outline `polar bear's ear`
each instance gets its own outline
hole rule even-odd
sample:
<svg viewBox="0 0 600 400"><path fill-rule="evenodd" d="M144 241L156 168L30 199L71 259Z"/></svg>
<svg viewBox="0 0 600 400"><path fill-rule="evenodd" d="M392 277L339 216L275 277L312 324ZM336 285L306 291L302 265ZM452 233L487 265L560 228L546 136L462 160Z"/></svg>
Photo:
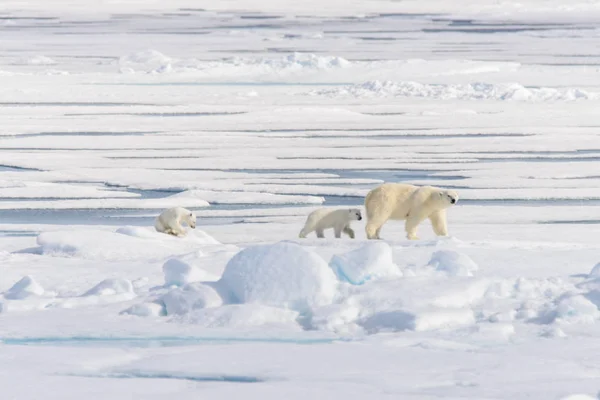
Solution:
<svg viewBox="0 0 600 400"><path fill-rule="evenodd" d="M439 192L439 196L442 197L444 196L444 193L443 192Z"/></svg>

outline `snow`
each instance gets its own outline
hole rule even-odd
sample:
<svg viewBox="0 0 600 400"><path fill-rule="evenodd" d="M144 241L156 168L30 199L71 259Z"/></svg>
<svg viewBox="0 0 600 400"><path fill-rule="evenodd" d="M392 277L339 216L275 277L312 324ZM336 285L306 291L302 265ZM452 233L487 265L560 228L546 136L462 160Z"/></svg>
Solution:
<svg viewBox="0 0 600 400"><path fill-rule="evenodd" d="M215 289L201 283L190 283L178 288L174 288L160 298L158 301L163 304L167 315L179 315L189 313L196 309L210 308L222 306L223 301Z"/></svg>
<svg viewBox="0 0 600 400"><path fill-rule="evenodd" d="M337 280L325 261L313 252L294 243L288 242L280 242L270 245L261 245L249 247L236 254L228 263L219 282L224 288L230 292L235 302L242 303L255 303L282 307L302 312L307 312L314 307L330 304L336 295L337 287Z"/></svg>
<svg viewBox="0 0 600 400"><path fill-rule="evenodd" d="M195 266L174 258L167 261L163 266L164 278L166 286L175 285L184 285L188 283L205 280L207 276L201 269Z"/></svg>
<svg viewBox="0 0 600 400"><path fill-rule="evenodd" d="M0 399L40 399L40 387L49 399L197 399L266 399L589 399L598 398L600 313L600 187L598 135L600 4L596 1L523 0L389 1L191 1L9 0L2 2L0 64ZM308 214L318 207L362 207L365 193L386 180L456 189L462 201L447 212L450 237L436 238L427 219L419 226L419 241L406 241L402 221L386 222L380 241L366 241L363 220L355 224L356 239L296 238ZM178 206L195 211L199 225L181 238L156 232L152 222L163 209Z"/></svg>
<svg viewBox="0 0 600 400"><path fill-rule="evenodd" d="M594 266L589 274L589 277L592 278L600 278L600 263L599 263Z"/></svg>
<svg viewBox="0 0 600 400"><path fill-rule="evenodd" d="M481 82L458 85L433 85L414 82L370 81L357 85L353 85L336 89L319 90L309 93L313 95L338 96L348 95L356 97L420 97L444 100L450 99L469 100L485 100L528 101L534 102L555 101L600 100L600 92L589 92L576 88L563 89L547 88L528 88L518 83L502 84L493 84Z"/></svg>
<svg viewBox="0 0 600 400"><path fill-rule="evenodd" d="M44 290L42 286L38 283L30 276L25 276L4 293L4 298L9 299L15 299L17 300L26 298L30 296L40 296L44 294Z"/></svg>
<svg viewBox="0 0 600 400"><path fill-rule="evenodd" d="M442 250L434 252L429 263L435 270L444 272L451 276L473 276L475 272L479 269L478 265L467 255L450 250Z"/></svg>
<svg viewBox="0 0 600 400"><path fill-rule="evenodd" d="M387 243L381 242L376 242L372 243L368 243L352 251L346 253L333 256L329 264L340 280L346 281L354 285L360 285L366 282L386 278L394 278L402 276L402 272L393 261L392 256L392 249Z"/></svg>
<svg viewBox="0 0 600 400"><path fill-rule="evenodd" d="M131 282L125 279L106 279L99 283L95 286L82 295L85 296L100 296L122 294L133 294L133 286Z"/></svg>

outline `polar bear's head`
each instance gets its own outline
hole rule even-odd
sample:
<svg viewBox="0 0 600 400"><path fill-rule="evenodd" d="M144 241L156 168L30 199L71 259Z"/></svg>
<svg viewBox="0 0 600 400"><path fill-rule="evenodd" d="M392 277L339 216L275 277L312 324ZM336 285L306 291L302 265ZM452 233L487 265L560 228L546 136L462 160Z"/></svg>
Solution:
<svg viewBox="0 0 600 400"><path fill-rule="evenodd" d="M439 195L442 201L446 207L450 207L458 202L459 197L457 192L453 190L443 190L439 192Z"/></svg>
<svg viewBox="0 0 600 400"><path fill-rule="evenodd" d="M187 210L185 211L187 211L183 217L182 219L187 223L190 228L195 229L196 225L196 216L194 212Z"/></svg>
<svg viewBox="0 0 600 400"><path fill-rule="evenodd" d="M348 211L350 215L349 218L351 220L358 220L358 221L362 220L362 217L360 209L349 209Z"/></svg>

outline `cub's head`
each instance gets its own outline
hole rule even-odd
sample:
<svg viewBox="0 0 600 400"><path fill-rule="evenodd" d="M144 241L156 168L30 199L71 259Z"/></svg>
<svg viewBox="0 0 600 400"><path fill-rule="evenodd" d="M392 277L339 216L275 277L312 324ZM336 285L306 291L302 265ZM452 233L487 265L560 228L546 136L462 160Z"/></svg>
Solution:
<svg viewBox="0 0 600 400"><path fill-rule="evenodd" d="M361 211L358 209L349 209L348 211L350 215L350 220L358 220L358 221L362 220L362 218Z"/></svg>
<svg viewBox="0 0 600 400"><path fill-rule="evenodd" d="M190 228L195 229L196 225L196 217L195 213L190 211L190 212L186 214L186 221Z"/></svg>
<svg viewBox="0 0 600 400"><path fill-rule="evenodd" d="M439 192L439 195L442 201L446 206L446 207L450 207L458 202L459 197L457 192L453 190L444 190Z"/></svg>

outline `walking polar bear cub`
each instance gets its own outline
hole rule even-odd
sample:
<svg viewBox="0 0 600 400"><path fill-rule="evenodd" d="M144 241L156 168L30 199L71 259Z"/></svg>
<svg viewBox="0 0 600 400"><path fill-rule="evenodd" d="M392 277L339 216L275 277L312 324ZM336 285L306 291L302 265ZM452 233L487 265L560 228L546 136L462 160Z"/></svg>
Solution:
<svg viewBox="0 0 600 400"><path fill-rule="evenodd" d="M196 215L191 211L181 207L174 207L165 210L155 219L155 227L156 231L180 237L185 236L186 232L185 228L180 223L185 222L190 228L195 229L196 225Z"/></svg>
<svg viewBox="0 0 600 400"><path fill-rule="evenodd" d="M365 230L368 239L380 239L380 232L383 225L389 220L406 220L405 229L409 240L418 240L416 232L419 224L429 217L435 234L439 236L448 236L446 216L446 209L458 202L458 195L456 191L429 186L420 187L408 184L396 183L385 183L370 191L365 198L365 203L367 222Z"/></svg>
<svg viewBox="0 0 600 400"><path fill-rule="evenodd" d="M354 220L360 221L362 217L360 209L337 209L321 208L314 211L309 214L303 228L299 234L299 238L305 238L309 233L316 231L317 238L324 238L324 230L327 229L333 228L335 237L340 238L342 232L346 233L350 238L354 239L355 235L354 231L350 227L350 222Z"/></svg>

